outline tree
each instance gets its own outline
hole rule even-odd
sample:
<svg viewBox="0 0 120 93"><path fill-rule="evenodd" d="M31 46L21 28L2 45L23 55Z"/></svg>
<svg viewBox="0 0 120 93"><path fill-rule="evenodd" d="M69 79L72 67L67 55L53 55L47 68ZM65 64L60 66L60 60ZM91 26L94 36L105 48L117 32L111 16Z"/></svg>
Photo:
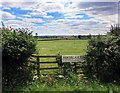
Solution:
<svg viewBox="0 0 120 93"><path fill-rule="evenodd" d="M111 35L120 36L120 27L116 25L113 26L112 24L111 27L110 31Z"/></svg>
<svg viewBox="0 0 120 93"><path fill-rule="evenodd" d="M36 38L38 35L38 33L36 33Z"/></svg>
<svg viewBox="0 0 120 93"><path fill-rule="evenodd" d="M81 39L81 35L78 35L78 38Z"/></svg>
<svg viewBox="0 0 120 93"><path fill-rule="evenodd" d="M2 25L3 30L5 27L4 23L2 22L1 21Z"/></svg>

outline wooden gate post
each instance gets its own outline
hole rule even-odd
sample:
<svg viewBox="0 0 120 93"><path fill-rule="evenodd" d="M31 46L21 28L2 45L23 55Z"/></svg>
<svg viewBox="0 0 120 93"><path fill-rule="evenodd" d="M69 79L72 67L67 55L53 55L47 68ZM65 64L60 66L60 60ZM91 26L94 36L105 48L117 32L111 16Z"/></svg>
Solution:
<svg viewBox="0 0 120 93"><path fill-rule="evenodd" d="M74 62L74 72L77 73L76 66L76 62Z"/></svg>
<svg viewBox="0 0 120 93"><path fill-rule="evenodd" d="M59 66L60 66L64 65L62 63L62 57L59 53L56 58L56 62L57 61Z"/></svg>
<svg viewBox="0 0 120 93"><path fill-rule="evenodd" d="M40 73L40 64L39 55L37 58L37 75L41 74Z"/></svg>

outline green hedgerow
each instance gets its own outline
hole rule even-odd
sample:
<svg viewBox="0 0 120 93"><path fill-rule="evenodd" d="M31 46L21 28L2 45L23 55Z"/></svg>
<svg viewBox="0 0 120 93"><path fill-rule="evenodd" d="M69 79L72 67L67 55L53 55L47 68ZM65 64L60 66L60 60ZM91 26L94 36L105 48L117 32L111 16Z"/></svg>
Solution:
<svg viewBox="0 0 120 93"><path fill-rule="evenodd" d="M87 54L85 58L86 62L87 65L85 69L84 69L87 75L93 78L93 77L97 77L98 78L102 81L104 82L113 81L119 81L120 75L120 46L120 27L114 27L114 28L112 27L110 31L111 31L109 37L108 35L103 37L103 36L91 37L91 39L89 39L87 50Z"/></svg>
<svg viewBox="0 0 120 93"><path fill-rule="evenodd" d="M28 70L25 66L26 63L29 57L35 52L36 48L36 43L37 43L35 38L32 36L32 32L27 29L23 29L24 28L20 29L16 29L12 31L10 30L2 29L2 63L3 71L2 69L3 77L3 84L7 85L11 85L14 84L19 81L21 82L22 81L27 81L27 80L29 77L30 71L26 71Z"/></svg>

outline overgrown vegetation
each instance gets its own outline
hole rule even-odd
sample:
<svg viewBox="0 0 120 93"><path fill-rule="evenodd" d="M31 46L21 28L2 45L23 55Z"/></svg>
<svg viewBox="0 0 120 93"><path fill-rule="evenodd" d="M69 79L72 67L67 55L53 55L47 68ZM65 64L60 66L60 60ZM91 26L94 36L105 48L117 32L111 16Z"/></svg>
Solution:
<svg viewBox="0 0 120 93"><path fill-rule="evenodd" d="M97 37L93 37L89 40L89 44L87 48L86 63L87 63L86 66L85 71L89 77L95 78L96 77L103 82L115 82L119 83L120 79L120 60L119 62L120 56L120 27L116 26L117 27L113 27L112 25L109 35L106 36L108 37L101 37L100 35Z"/></svg>
<svg viewBox="0 0 120 93"><path fill-rule="evenodd" d="M3 83L2 81L3 85L3 89L4 91L4 86L12 86L12 88L13 88L18 85L23 85L27 84L28 80L31 80L32 76L31 71L26 65L27 65L28 58L35 52L36 48L36 41L32 35L32 32L30 31L27 30L29 29L25 29L21 28L23 29L14 29L13 31L11 30L6 29L2 29L2 71Z"/></svg>
<svg viewBox="0 0 120 93"><path fill-rule="evenodd" d="M86 79L83 75L79 75L79 76L71 72L69 74L69 71L66 77L65 77L61 75L49 74L45 76L41 75L40 78L37 79L37 78L27 86L22 87L18 86L12 90L15 91L19 91L20 93L24 91L29 92L35 93L38 92L69 92L76 93L83 92L81 93L87 92L96 93L96 91L102 91L99 93L105 93L110 91L114 92L113 91L116 93L119 93L120 89L120 87L113 83L109 83L105 84L102 83L97 80L91 80L87 78ZM11 91L10 87L6 87L5 91Z"/></svg>

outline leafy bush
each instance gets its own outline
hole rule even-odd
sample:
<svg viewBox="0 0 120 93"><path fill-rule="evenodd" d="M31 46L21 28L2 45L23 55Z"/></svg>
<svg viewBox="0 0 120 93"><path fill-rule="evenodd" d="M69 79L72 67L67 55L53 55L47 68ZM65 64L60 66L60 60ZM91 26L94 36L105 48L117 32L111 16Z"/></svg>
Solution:
<svg viewBox="0 0 120 93"><path fill-rule="evenodd" d="M3 83L8 85L15 84L17 81L17 83L23 81L27 81L26 78L27 80L30 74L30 69L26 69L26 65L24 64L26 64L28 59L31 55L32 54L35 52L36 48L35 45L36 47L36 41L32 35L32 32L28 31L28 29L23 29L24 28L20 29L15 29L14 31L3 29L2 32L2 63L3 71L2 69L3 75Z"/></svg>
<svg viewBox="0 0 120 93"><path fill-rule="evenodd" d="M87 54L85 58L87 67L84 69L88 76L93 77L91 78L95 77L99 78L101 81L105 82L110 81L114 81L119 80L120 74L120 60L119 62L120 56L120 39L119 34L115 34L118 33L120 30L119 27L115 27L116 28L111 30L109 30L113 32L110 32L110 36L107 37L103 37L99 35L98 37L93 37L89 40L89 44L87 48ZM118 28L116 29L119 30L119 31L117 31L114 29ZM115 30L114 32L113 30L114 30Z"/></svg>

